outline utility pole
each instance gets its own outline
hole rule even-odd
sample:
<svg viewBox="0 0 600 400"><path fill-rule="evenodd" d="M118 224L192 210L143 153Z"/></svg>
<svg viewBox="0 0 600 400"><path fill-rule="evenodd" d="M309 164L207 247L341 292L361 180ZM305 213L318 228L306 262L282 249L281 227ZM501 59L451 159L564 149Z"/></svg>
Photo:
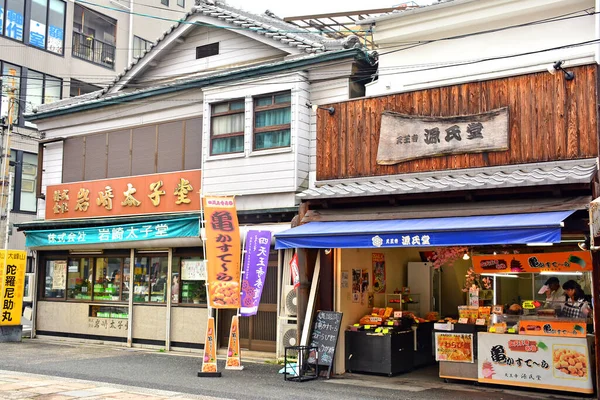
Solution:
<svg viewBox="0 0 600 400"><path fill-rule="evenodd" d="M11 206L9 202L12 190L12 177L10 173L10 158L11 136L13 126L17 100L15 97L17 82L15 69L10 69L8 73L8 82L6 86L6 92L8 92L8 111L6 119L7 123L6 128L3 128L2 135L3 148L2 149L2 177L1 202L1 216L4 229L0 229L0 238L3 233L3 249L8 251L8 243L10 227L10 212Z"/></svg>

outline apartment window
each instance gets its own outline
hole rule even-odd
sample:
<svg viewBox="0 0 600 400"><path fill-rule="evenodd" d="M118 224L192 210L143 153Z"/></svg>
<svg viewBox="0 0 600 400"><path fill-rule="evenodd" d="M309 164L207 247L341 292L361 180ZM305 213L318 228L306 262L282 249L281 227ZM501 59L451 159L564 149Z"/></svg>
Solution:
<svg viewBox="0 0 600 400"><path fill-rule="evenodd" d="M58 78L54 77L34 71L28 69L26 80L25 112L31 112L36 107L42 104L48 104L60 100L62 93L62 80ZM34 124L25 121L25 126L34 126Z"/></svg>
<svg viewBox="0 0 600 400"><path fill-rule="evenodd" d="M78 96L100 90L102 88L88 83L71 78L70 83L70 89L69 96L72 97Z"/></svg>
<svg viewBox="0 0 600 400"><path fill-rule="evenodd" d="M25 2L22 0L5 0L5 8L3 18L3 30L2 32L4 36L23 42L24 20Z"/></svg>
<svg viewBox="0 0 600 400"><path fill-rule="evenodd" d="M21 75L22 71L21 67L15 65L0 61L0 72L1 70L3 79L1 83L2 89L0 92L0 116L8 116L10 111L12 117L12 123L16 126L19 122L19 105L21 82ZM11 98L15 100L11 102Z"/></svg>
<svg viewBox="0 0 600 400"><path fill-rule="evenodd" d="M220 54L219 53L219 42L218 42L207 45L205 45L196 47L196 59L206 58L207 57Z"/></svg>
<svg viewBox="0 0 600 400"><path fill-rule="evenodd" d="M183 8L185 8L185 0L177 0L177 5Z"/></svg>
<svg viewBox="0 0 600 400"><path fill-rule="evenodd" d="M291 108L291 92L284 92L254 98L254 135L253 146L254 150L261 150L265 149L286 147L290 146Z"/></svg>
<svg viewBox="0 0 600 400"><path fill-rule="evenodd" d="M167 7L169 6L169 0L161 0L161 4Z"/></svg>
<svg viewBox="0 0 600 400"><path fill-rule="evenodd" d="M11 150L10 163L10 170L13 175L13 180L11 188L11 195L9 201L12 206L12 212L28 212L35 213L37 209L36 188L38 161L37 154L24 152L19 150Z"/></svg>
<svg viewBox="0 0 600 400"><path fill-rule="evenodd" d="M117 25L116 20L97 12L75 4L74 10L73 27L73 46L72 53L74 57L107 67L114 68L115 60L116 31Z"/></svg>
<svg viewBox="0 0 600 400"><path fill-rule="evenodd" d="M238 100L229 102L216 104L212 105L211 120L211 155L243 152L244 148L244 100Z"/></svg>
<svg viewBox="0 0 600 400"><path fill-rule="evenodd" d="M133 57L138 57L136 58L142 57L144 51L149 51L152 45L152 41L148 41L137 36L134 36L133 43Z"/></svg>

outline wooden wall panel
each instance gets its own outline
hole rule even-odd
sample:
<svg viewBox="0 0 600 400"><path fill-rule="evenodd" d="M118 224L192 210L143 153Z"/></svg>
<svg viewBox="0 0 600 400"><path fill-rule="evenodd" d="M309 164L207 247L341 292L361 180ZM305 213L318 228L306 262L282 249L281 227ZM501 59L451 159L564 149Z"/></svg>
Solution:
<svg viewBox="0 0 600 400"><path fill-rule="evenodd" d="M367 176L375 176L454 169L598 157L597 70L595 64L570 69L575 73L574 81L566 81L561 73L553 75L545 72L378 97L360 99L334 104L336 111L331 117L324 111L319 111L317 129L317 180L323 180ZM377 165L376 160L382 111L388 110L406 114L428 116L452 116L480 113L509 106L509 151L452 155L413 160L393 165Z"/></svg>

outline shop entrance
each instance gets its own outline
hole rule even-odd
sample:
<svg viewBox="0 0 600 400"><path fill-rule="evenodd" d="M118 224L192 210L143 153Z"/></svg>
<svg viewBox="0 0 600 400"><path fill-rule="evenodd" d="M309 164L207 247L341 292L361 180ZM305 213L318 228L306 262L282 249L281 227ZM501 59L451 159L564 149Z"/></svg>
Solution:
<svg viewBox="0 0 600 400"><path fill-rule="evenodd" d="M277 306L277 251L272 250L269 255L269 259L266 277L257 315L249 317L244 317L240 318L240 344L242 348L254 351L276 352ZM228 342L231 319L237 310L219 310L218 315L219 326L218 333L221 347L226 347Z"/></svg>

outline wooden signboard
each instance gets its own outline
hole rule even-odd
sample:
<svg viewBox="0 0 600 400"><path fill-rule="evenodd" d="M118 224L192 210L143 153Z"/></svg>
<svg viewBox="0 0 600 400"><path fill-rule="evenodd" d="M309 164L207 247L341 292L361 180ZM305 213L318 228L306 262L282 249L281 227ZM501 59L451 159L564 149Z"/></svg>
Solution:
<svg viewBox="0 0 600 400"><path fill-rule="evenodd" d="M315 320L310 340L310 347L318 347L318 361L313 353L309 356L308 363L323 365L328 367L327 377L331 377L331 371L334 360L336 347L342 318L343 314L338 312L328 311L318 311Z"/></svg>
<svg viewBox="0 0 600 400"><path fill-rule="evenodd" d="M377 164L384 165L391 165L410 160L442 155L509 150L509 115L507 107L480 114L450 117L434 117L407 115L385 110L381 116L380 138L377 155Z"/></svg>

